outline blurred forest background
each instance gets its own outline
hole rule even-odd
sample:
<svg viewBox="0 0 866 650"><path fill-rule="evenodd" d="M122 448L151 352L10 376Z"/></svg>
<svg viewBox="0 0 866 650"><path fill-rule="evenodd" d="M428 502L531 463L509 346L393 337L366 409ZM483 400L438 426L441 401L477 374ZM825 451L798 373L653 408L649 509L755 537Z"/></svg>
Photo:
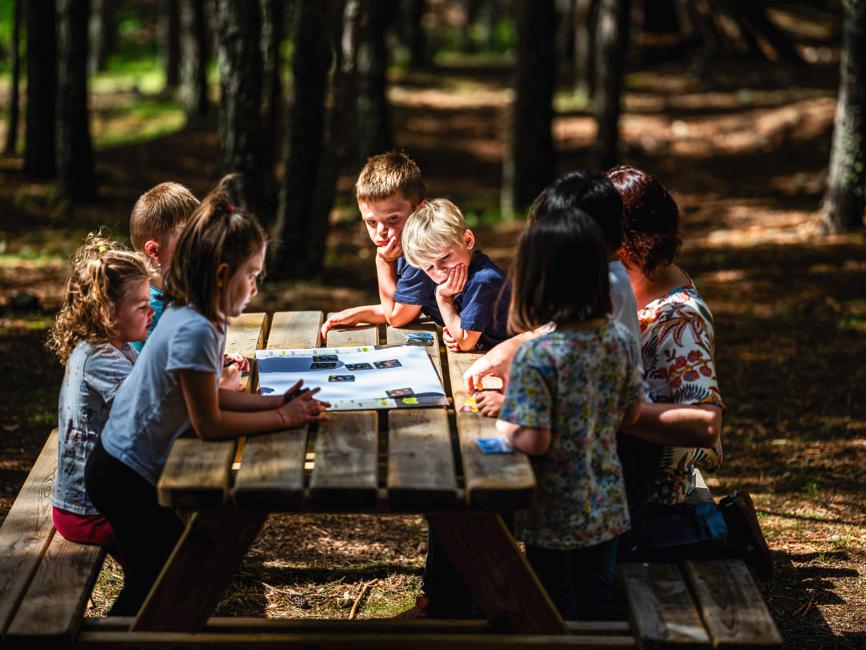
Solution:
<svg viewBox="0 0 866 650"><path fill-rule="evenodd" d="M55 420L61 368L43 349L44 335L61 298L69 254L89 231L105 225L119 238L127 238L129 213L138 195L162 180L180 181L202 197L225 172L239 172L241 201L261 218L274 239L267 279L251 310L336 309L376 299L373 251L357 216L351 185L367 156L392 148L404 149L420 164L432 196L449 196L465 211L485 251L507 268L529 203L558 173L577 168L601 170L625 161L654 172L673 192L683 211L682 261L715 313L719 375L728 410L725 421L726 465L709 481L717 496L741 487L752 492L780 573L761 587L789 647L859 648L866 644L866 320L864 214L866 127L866 0L0 0L0 303L0 374L7 397L0 406L0 516L5 515ZM423 561L423 519L273 516L220 609L226 615L346 616L340 605L360 584L376 579L361 616L386 616L412 604ZM118 587L120 573L109 561L99 580L92 614L104 613Z"/></svg>

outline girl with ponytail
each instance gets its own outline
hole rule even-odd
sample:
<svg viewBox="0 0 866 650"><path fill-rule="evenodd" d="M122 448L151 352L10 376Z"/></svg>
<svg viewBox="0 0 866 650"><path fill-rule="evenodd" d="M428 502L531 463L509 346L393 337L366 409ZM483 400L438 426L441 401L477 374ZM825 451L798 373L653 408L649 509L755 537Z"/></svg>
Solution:
<svg viewBox="0 0 866 650"><path fill-rule="evenodd" d="M110 525L89 500L85 490L85 463L102 432L115 396L122 383L132 370L138 354L128 343L145 337L153 315L150 305L149 287L154 271L146 257L119 247L115 242L100 234L90 234L72 257L72 271L67 283L66 296L49 334L48 347L66 368L59 399L58 420L58 463L52 498L53 518L56 530L69 541L102 545L114 551L114 537Z"/></svg>

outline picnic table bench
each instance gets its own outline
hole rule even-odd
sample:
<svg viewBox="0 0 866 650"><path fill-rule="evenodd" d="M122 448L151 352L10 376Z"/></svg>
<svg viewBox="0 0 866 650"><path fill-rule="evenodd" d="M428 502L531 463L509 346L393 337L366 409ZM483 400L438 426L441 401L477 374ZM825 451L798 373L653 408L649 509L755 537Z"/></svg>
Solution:
<svg viewBox="0 0 866 650"><path fill-rule="evenodd" d="M182 513L187 528L136 618L81 619L92 587L104 559L103 549L66 542L51 525L50 497L56 463L56 433L52 433L0 531L0 645L11 647L39 639L79 648L220 646L225 647L381 648L510 647L774 647L782 641L749 572L740 560L620 564L619 572L629 609L629 622L563 622L500 517L530 504L536 484L528 458L522 454L484 456L473 440L495 432L493 420L461 409L468 399L461 376L478 354L443 352L435 325L419 325L406 329L366 326L331 331L328 347L404 343L407 331L432 331L435 345L425 348L453 402L447 407L333 413L317 427L303 427L236 441L204 442L190 436L176 440L158 485L159 502ZM384 620L340 621L222 618L210 616L270 512L424 513L482 608L486 621ZM255 350L318 347L322 312L281 312L243 315L231 323L226 350L253 358ZM255 365L247 382L255 388Z"/></svg>

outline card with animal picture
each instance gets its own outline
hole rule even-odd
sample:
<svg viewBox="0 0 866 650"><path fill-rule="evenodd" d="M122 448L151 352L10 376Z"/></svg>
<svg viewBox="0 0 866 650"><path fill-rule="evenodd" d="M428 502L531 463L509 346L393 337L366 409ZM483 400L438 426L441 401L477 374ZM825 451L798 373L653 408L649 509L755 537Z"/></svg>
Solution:
<svg viewBox="0 0 866 650"><path fill-rule="evenodd" d="M336 382L342 383L343 382L355 382L355 375L329 375L328 381L333 383Z"/></svg>
<svg viewBox="0 0 866 650"><path fill-rule="evenodd" d="M370 370L374 368L370 363L364 362L362 363L349 363L345 365L346 369L351 371Z"/></svg>
<svg viewBox="0 0 866 650"><path fill-rule="evenodd" d="M410 332L406 334L406 345L428 346L432 346L434 342L434 338L432 334L428 332Z"/></svg>
<svg viewBox="0 0 866 650"><path fill-rule="evenodd" d="M310 368L314 370L319 369L335 369L337 366L337 362L315 362L311 364Z"/></svg>
<svg viewBox="0 0 866 650"><path fill-rule="evenodd" d="M319 355L313 355L312 359L315 362L338 362L338 356L331 354L321 354Z"/></svg>
<svg viewBox="0 0 866 650"><path fill-rule="evenodd" d="M409 387L397 389L387 390L386 393L389 397L394 398L412 397L414 394L413 388L407 388Z"/></svg>
<svg viewBox="0 0 866 650"><path fill-rule="evenodd" d="M389 360L375 361L374 364L377 369L384 369L402 367L401 362L397 359L387 359Z"/></svg>

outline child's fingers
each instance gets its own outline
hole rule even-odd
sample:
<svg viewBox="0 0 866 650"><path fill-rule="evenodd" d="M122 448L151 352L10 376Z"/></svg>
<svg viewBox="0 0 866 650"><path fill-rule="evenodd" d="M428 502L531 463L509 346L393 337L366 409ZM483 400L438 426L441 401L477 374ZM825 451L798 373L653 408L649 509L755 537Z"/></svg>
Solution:
<svg viewBox="0 0 866 650"><path fill-rule="evenodd" d="M320 392L321 388L317 387L307 391L298 397L303 401L307 401L311 400L316 393Z"/></svg>

